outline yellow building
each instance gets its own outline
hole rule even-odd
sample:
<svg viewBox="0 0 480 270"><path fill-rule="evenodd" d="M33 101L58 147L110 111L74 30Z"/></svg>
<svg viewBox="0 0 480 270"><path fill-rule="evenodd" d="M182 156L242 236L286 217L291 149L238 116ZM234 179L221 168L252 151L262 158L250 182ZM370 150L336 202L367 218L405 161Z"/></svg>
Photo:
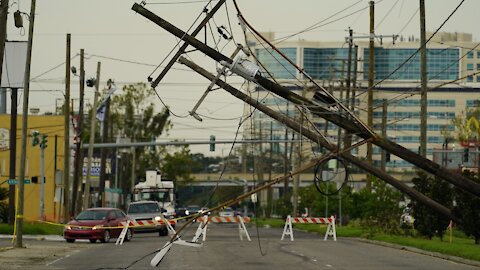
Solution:
<svg viewBox="0 0 480 270"><path fill-rule="evenodd" d="M31 181L24 185L24 218L25 222L35 221L40 218L40 157L40 145L32 146L32 140L31 131L36 130L41 134L47 135L47 146L44 151L44 174L45 178L44 197L44 210L45 218L50 221L58 221L62 212L60 198L61 191L60 187L64 161L64 116L33 115L28 117L28 134L26 151L25 178ZM9 188L7 180L9 179L10 153L9 139L10 127L10 115L0 115L0 179L1 187ZM18 178L20 169L22 120L22 116L20 114L17 119L16 154L16 179ZM55 181L55 171L61 177ZM32 183L32 180L38 179L38 183ZM16 189L18 195L18 186ZM57 197L55 194L57 188Z"/></svg>

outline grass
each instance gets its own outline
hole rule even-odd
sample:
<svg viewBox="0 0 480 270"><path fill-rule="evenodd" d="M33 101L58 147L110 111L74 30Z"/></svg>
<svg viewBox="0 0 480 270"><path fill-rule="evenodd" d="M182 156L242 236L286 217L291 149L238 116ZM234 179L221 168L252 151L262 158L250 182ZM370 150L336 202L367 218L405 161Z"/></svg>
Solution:
<svg viewBox="0 0 480 270"><path fill-rule="evenodd" d="M24 223L23 230L23 234L26 235L63 235L63 226L54 225L50 224L42 223ZM0 234L7 234L12 235L15 227L4 223L0 224Z"/></svg>
<svg viewBox="0 0 480 270"><path fill-rule="evenodd" d="M466 237L462 232L454 231L451 244L449 241L449 235L445 235L443 241L438 238L434 238L431 240L413 235L391 235L369 229L365 229L359 226L352 226L336 226L336 232L338 237L353 237L362 238L400 245L417 248L423 250L478 261L480 261L480 245L475 245L475 242L473 238ZM326 225L300 224L292 224L295 229L318 233L323 236L326 231ZM258 219L258 225L269 225L278 228L283 228L285 221L276 219Z"/></svg>

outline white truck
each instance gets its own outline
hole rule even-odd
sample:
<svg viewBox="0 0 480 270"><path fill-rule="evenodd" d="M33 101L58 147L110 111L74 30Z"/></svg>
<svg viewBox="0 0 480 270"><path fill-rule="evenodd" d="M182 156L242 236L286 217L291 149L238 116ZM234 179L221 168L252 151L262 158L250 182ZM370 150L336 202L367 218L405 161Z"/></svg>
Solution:
<svg viewBox="0 0 480 270"><path fill-rule="evenodd" d="M146 170L146 177L145 181L137 184L134 189L134 201L155 201L159 202L162 208L167 211L163 214L167 219L171 219L176 217L175 208L175 200L174 185L173 181L166 180L162 180L160 172L155 170Z"/></svg>

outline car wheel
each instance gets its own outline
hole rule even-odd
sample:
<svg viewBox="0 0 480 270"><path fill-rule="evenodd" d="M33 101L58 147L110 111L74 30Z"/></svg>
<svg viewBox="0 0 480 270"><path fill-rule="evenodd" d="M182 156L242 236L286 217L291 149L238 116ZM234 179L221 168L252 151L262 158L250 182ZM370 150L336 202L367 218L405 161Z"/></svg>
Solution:
<svg viewBox="0 0 480 270"><path fill-rule="evenodd" d="M109 230L104 230L104 234L102 239L100 241L103 243L108 243L110 240L110 234Z"/></svg>
<svg viewBox="0 0 480 270"><path fill-rule="evenodd" d="M96 239L89 239L90 243L95 243L96 241Z"/></svg>
<svg viewBox="0 0 480 270"><path fill-rule="evenodd" d="M159 230L159 236L164 236L168 235L168 231L166 227L164 228Z"/></svg>
<svg viewBox="0 0 480 270"><path fill-rule="evenodd" d="M75 239L67 239L65 240L69 243L74 243L75 241Z"/></svg>
<svg viewBox="0 0 480 270"><path fill-rule="evenodd" d="M124 241L128 241L127 242L131 240L133 236L132 230L131 229L127 229L127 231L124 238Z"/></svg>

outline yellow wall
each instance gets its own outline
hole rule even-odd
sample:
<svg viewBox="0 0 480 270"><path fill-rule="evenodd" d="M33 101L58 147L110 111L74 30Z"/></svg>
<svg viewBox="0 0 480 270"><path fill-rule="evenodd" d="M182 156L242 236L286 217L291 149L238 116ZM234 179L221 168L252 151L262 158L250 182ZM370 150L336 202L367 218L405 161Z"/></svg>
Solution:
<svg viewBox="0 0 480 270"><path fill-rule="evenodd" d="M45 177L44 210L46 219L50 221L58 220L59 208L59 203L54 203L55 183L55 157L56 161L57 170L63 171L64 155L64 116L45 116L28 116L28 135L33 130L38 130L40 134L44 134L48 135L47 149L45 147L44 172ZM32 137L28 136L27 140L26 155L26 167L25 178L30 179L34 176L38 176L39 181L38 184L28 184L24 185L25 189L24 196L24 218L26 222L37 220L40 216L39 201L40 203L40 146L32 146ZM9 179L10 153L10 149L5 149L8 145L10 126L10 115L0 115L0 183ZM17 123L16 170L16 178L18 178L20 168L22 120L22 116L20 114L17 119ZM56 156L55 153L55 137L57 137ZM3 183L2 187L8 188L8 183ZM4 136L5 132L7 132L7 137Z"/></svg>

